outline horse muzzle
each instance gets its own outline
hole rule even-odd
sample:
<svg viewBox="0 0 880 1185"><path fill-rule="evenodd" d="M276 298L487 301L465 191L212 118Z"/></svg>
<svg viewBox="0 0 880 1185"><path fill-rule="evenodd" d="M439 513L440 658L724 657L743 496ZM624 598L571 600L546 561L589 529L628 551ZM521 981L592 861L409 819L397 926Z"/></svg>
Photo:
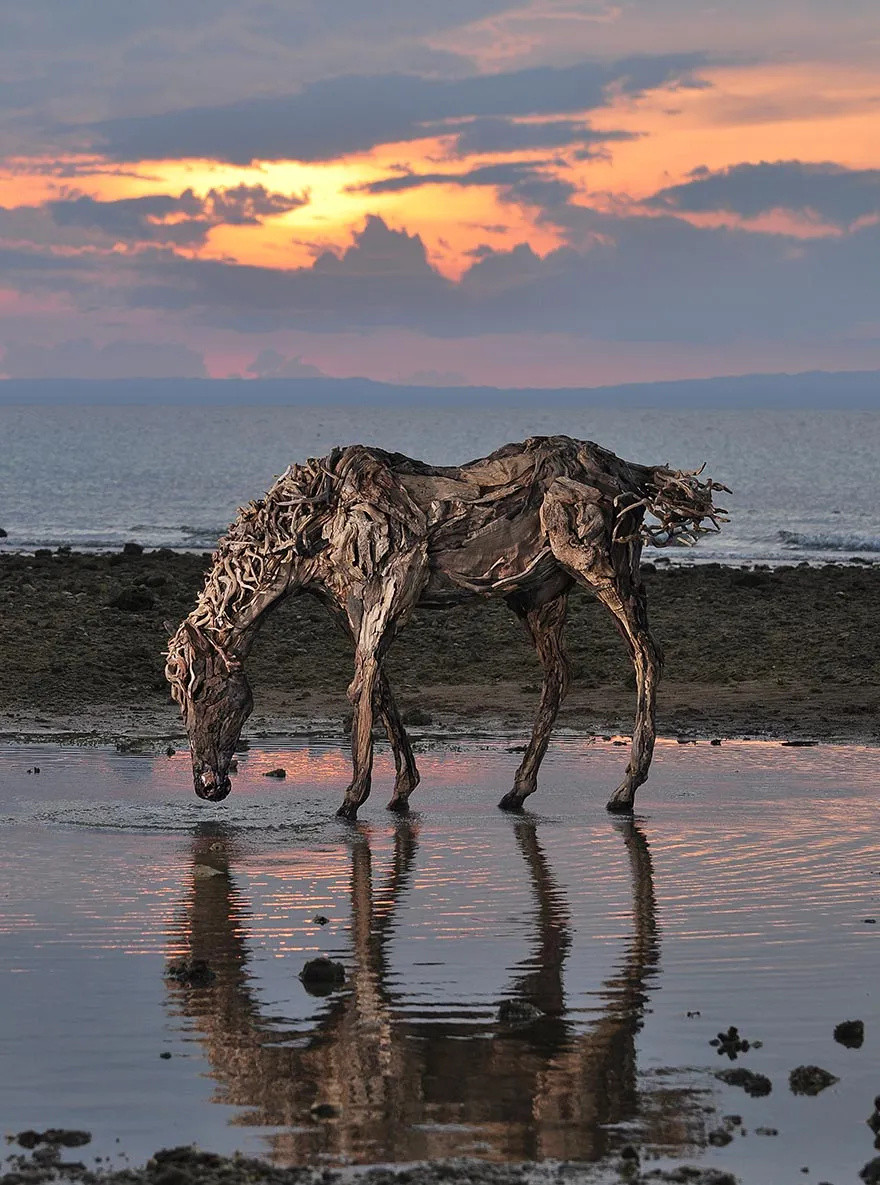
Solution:
<svg viewBox="0 0 880 1185"><path fill-rule="evenodd" d="M226 798L231 790L231 781L227 775L220 776L211 770L206 770L194 777L194 787L196 795L201 799L212 802L219 802Z"/></svg>

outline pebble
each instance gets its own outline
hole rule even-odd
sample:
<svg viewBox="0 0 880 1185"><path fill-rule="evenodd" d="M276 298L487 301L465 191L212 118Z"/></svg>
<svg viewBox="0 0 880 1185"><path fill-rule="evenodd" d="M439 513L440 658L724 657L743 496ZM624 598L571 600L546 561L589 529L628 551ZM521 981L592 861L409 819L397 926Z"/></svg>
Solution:
<svg viewBox="0 0 880 1185"><path fill-rule="evenodd" d="M501 1024L513 1027L527 1025L545 1015L540 1009L527 1001L511 999L502 1001L497 1011L497 1020Z"/></svg>
<svg viewBox="0 0 880 1185"><path fill-rule="evenodd" d="M216 974L210 967L206 960L184 958L170 962L165 968L165 977L186 985L194 987L204 987L213 983L216 978Z"/></svg>
<svg viewBox="0 0 880 1185"><path fill-rule="evenodd" d="M306 986L330 987L343 984L345 980L345 969L343 964L322 956L319 956L306 962L299 977Z"/></svg>
<svg viewBox="0 0 880 1185"><path fill-rule="evenodd" d="M772 1092L772 1082L764 1075L750 1071L744 1068L736 1068L716 1072L715 1077L729 1085L741 1087L752 1097L764 1097Z"/></svg>
<svg viewBox="0 0 880 1185"><path fill-rule="evenodd" d="M847 1020L835 1025L833 1036L835 1041L848 1048L855 1049L860 1048L864 1040L864 1022L860 1020Z"/></svg>
<svg viewBox="0 0 880 1185"><path fill-rule="evenodd" d="M197 863L193 867L193 877L197 880L204 880L225 875L222 871L210 865Z"/></svg>
<svg viewBox="0 0 880 1185"><path fill-rule="evenodd" d="M314 1118L321 1119L328 1119L337 1117L340 1113L340 1109L331 1103L323 1102L312 1104L310 1109L310 1113Z"/></svg>

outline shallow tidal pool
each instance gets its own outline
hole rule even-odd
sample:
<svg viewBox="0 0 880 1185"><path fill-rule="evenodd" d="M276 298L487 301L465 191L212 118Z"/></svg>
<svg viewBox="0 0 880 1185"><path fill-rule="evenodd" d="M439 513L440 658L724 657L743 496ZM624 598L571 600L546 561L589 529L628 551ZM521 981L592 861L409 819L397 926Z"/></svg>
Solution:
<svg viewBox="0 0 880 1185"><path fill-rule="evenodd" d="M355 827L334 819L348 772L348 756L334 744L261 740L241 755L232 795L222 804L201 803L192 795L188 753L137 756L108 749L25 744L0 746L0 1118L5 1132L53 1126L88 1129L94 1137L85 1154L138 1163L159 1147L194 1142L215 1152L245 1151L280 1163L369 1163L464 1155L500 1160L579 1160L614 1172L627 1145L648 1165L685 1162L725 1168L750 1185L851 1181L876 1153L867 1120L880 1089L880 750L855 747L791 748L769 742L659 743L651 778L639 793L635 821L616 820L603 810L628 754L612 743L563 738L552 744L531 810L517 818L496 810L520 757L506 740L421 746L421 782L406 820L384 812L394 770L379 752L373 794ZM310 994L298 974L319 953L345 965L345 983L327 995ZM813 1098L791 1093L788 1073L801 1064L818 1064L840 1080ZM717 1079L716 1071L740 1067L767 1076L773 1090L758 1098ZM182 958L207 960L214 979L194 986L165 977L168 963ZM709 1042L732 1024L751 1047L732 1059ZM835 1024L862 1019L865 1043L850 1049L834 1041ZM263 776L282 766L284 781Z"/></svg>

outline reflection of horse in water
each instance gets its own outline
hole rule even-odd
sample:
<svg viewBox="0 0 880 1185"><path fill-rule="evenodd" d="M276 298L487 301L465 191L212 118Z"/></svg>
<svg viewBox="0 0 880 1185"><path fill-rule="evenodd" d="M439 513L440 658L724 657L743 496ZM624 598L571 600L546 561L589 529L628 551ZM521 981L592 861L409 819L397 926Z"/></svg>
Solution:
<svg viewBox="0 0 880 1185"><path fill-rule="evenodd" d="M521 819L514 833L528 867L537 908L535 940L527 968L513 983L506 1012L523 1022L485 1021L481 1026L463 1014L422 1021L409 1016L387 960L395 909L410 880L417 849L417 828L403 820L396 830L393 857L385 885L375 886L369 840L362 832L352 842L352 962L347 989L330 997L316 1024L295 1032L264 1015L249 983L246 912L229 871L230 844L212 835L195 840L196 863L212 863L221 875L195 878L187 919L190 956L208 961L218 976L212 988L175 988L182 1011L200 1030L225 1103L251 1110L244 1122L295 1129L272 1138L276 1158L299 1163L321 1153L358 1160L403 1161L460 1154L471 1141L482 1140L489 1155L505 1159L600 1159L625 1137L612 1135L607 1126L639 1120L660 1143L694 1143L698 1122L677 1092L640 1092L634 1039L641 1026L649 978L658 970L659 948L650 852L642 832L629 820L620 825L632 875L634 932L618 971L602 985L602 1009L586 1031L566 1014L562 969L572 941L567 906L538 841L534 821ZM338 1116L329 1122L314 1121L309 1111L317 1104L332 1104Z"/></svg>

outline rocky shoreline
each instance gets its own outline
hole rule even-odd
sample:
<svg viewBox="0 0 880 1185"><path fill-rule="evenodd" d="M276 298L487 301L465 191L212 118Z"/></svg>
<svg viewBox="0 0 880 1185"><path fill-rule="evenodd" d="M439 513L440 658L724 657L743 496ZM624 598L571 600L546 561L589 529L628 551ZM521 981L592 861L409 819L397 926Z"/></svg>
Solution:
<svg viewBox="0 0 880 1185"><path fill-rule="evenodd" d="M853 564L746 570L711 564L691 567L648 564L645 575L653 628L667 655L657 718L661 734L686 738L754 737L871 742L880 741L880 567ZM164 622L174 625L190 610L210 557L161 550L148 553L130 545L121 553L100 555L59 552L0 556L0 736L53 736L101 740L127 736L178 737L181 728L163 676ZM495 602L446 611L420 612L396 642L388 662L392 681L406 719L416 726L475 731L517 731L527 727L536 707L541 671L517 621L502 603ZM267 620L248 665L257 705L249 727L254 731L342 733L348 709L345 692L352 670L348 643L316 601L307 596L292 598ZM633 678L626 651L606 612L587 593L573 593L567 634L574 681L558 724L581 733L628 733L633 713Z"/></svg>

